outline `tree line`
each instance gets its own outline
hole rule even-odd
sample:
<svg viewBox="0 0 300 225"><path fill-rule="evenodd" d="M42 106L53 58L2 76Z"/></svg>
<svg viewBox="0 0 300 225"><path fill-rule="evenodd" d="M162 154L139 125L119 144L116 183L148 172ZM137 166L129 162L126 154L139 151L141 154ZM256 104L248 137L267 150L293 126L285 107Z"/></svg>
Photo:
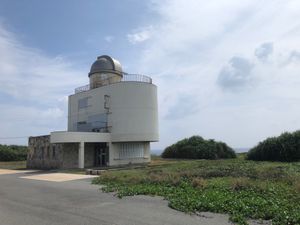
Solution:
<svg viewBox="0 0 300 225"><path fill-rule="evenodd" d="M193 137L183 139L169 146L163 151L162 156L164 158L194 159L218 159L235 158L236 154L234 150L224 142L216 141L212 139L207 140L199 136L191 136ZM299 131L282 133L280 136L268 138L260 142L254 147L249 150L246 156L246 159L260 161L284 161L289 162L296 161L300 161L300 129ZM10 145L0 145L0 161L19 161L26 160L27 156L28 148L27 146Z"/></svg>
<svg viewBox="0 0 300 225"><path fill-rule="evenodd" d="M0 143L0 161L22 161L26 160L27 156L28 148L27 146L9 145L1 145Z"/></svg>
<svg viewBox="0 0 300 225"><path fill-rule="evenodd" d="M223 142L216 141L212 139L206 140L200 136L192 136L192 137L183 139L169 146L163 151L162 156L164 158L198 159L218 159L235 158L236 154L234 150L225 143ZM277 137L271 137L259 143L254 147L249 150L247 154L246 159L250 160L263 161L284 161L288 162L295 161L300 161L300 131L296 131L291 133L286 132Z"/></svg>

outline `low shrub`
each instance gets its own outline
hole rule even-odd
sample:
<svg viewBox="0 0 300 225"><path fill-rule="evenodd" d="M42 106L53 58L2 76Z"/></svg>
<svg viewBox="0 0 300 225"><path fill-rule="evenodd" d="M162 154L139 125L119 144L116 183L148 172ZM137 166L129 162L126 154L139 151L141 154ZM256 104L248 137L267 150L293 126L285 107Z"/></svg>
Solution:
<svg viewBox="0 0 300 225"><path fill-rule="evenodd" d="M0 145L0 161L22 161L26 160L27 156L27 153L28 149L26 146L8 145Z"/></svg>
<svg viewBox="0 0 300 225"><path fill-rule="evenodd" d="M300 130L292 133L286 132L277 137L268 138L260 143L249 151L247 155L247 159L251 160L272 161L284 161L288 162L295 161L300 161Z"/></svg>
<svg viewBox="0 0 300 225"><path fill-rule="evenodd" d="M172 158L195 159L214 159L233 158L237 157L234 150L222 142L218 142L211 139L210 140L206 140L199 136L191 136L193 137L183 139L172 145L167 147L162 154L162 158Z"/></svg>
<svg viewBox="0 0 300 225"><path fill-rule="evenodd" d="M234 178L231 180L231 184L232 190L237 191L249 189L252 185L249 178L246 178L243 177L239 178Z"/></svg>
<svg viewBox="0 0 300 225"><path fill-rule="evenodd" d="M158 173L160 174L154 173L150 173L146 180L146 181L150 183L161 184L170 184L174 186L176 186L180 184L181 178L180 174L167 172L165 173Z"/></svg>
<svg viewBox="0 0 300 225"><path fill-rule="evenodd" d="M194 188L201 188L199 189L207 187L207 181L205 179L196 177L192 179L191 183Z"/></svg>

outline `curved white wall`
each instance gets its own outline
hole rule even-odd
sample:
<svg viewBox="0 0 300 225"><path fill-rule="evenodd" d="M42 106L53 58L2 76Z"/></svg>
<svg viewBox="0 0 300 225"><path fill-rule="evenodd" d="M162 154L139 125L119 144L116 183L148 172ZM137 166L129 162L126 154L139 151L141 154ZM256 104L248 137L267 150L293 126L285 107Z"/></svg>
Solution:
<svg viewBox="0 0 300 225"><path fill-rule="evenodd" d="M112 126L111 131L111 138L112 142L142 141L158 141L158 119L157 96L157 87L152 84L137 82L121 82L111 85L110 93L110 108L111 114L109 114L109 124Z"/></svg>
<svg viewBox="0 0 300 225"><path fill-rule="evenodd" d="M127 142L150 141L158 141L158 118L157 95L157 88L155 85L147 83L130 81L126 82L120 82L72 95L69 98L69 108L68 131L77 131L73 124L82 121L87 121L91 116L107 112L104 108L104 96L108 94L109 98L108 105L109 109L108 120L108 125L111 126L111 142ZM88 98L88 103L86 108L78 109L78 100L84 98Z"/></svg>

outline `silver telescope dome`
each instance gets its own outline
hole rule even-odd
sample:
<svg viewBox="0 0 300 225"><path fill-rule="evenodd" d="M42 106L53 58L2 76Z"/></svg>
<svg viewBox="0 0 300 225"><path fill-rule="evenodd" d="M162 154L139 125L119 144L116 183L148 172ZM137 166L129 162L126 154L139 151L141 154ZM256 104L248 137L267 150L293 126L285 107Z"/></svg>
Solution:
<svg viewBox="0 0 300 225"><path fill-rule="evenodd" d="M104 55L97 57L97 59L92 65L90 70L89 77L93 74L98 73L105 72L114 73L119 75L122 76L122 69L121 65L119 61L107 55Z"/></svg>

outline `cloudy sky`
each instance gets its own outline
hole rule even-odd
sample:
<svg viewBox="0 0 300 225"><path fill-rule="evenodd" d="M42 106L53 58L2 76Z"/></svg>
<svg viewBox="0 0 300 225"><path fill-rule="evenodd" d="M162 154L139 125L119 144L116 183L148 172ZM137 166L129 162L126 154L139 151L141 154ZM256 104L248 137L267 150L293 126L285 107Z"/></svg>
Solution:
<svg viewBox="0 0 300 225"><path fill-rule="evenodd" d="M121 61L124 71L131 73L138 73L150 75L158 87L159 105L160 142L151 145L155 149L161 149L182 138L197 134L204 137L224 141L233 147L252 147L259 141L269 136L278 135L282 132L300 130L300 0L229 0L225 1L215 0L156 0L152 1L130 0L62 0L43 1L37 0L18 1L14 0L0 0L0 143L13 144L27 144L26 138L12 138L44 134L54 130L65 130L67 123L67 96L73 93L74 88L88 83L88 73L90 66L98 55L107 54Z"/></svg>

